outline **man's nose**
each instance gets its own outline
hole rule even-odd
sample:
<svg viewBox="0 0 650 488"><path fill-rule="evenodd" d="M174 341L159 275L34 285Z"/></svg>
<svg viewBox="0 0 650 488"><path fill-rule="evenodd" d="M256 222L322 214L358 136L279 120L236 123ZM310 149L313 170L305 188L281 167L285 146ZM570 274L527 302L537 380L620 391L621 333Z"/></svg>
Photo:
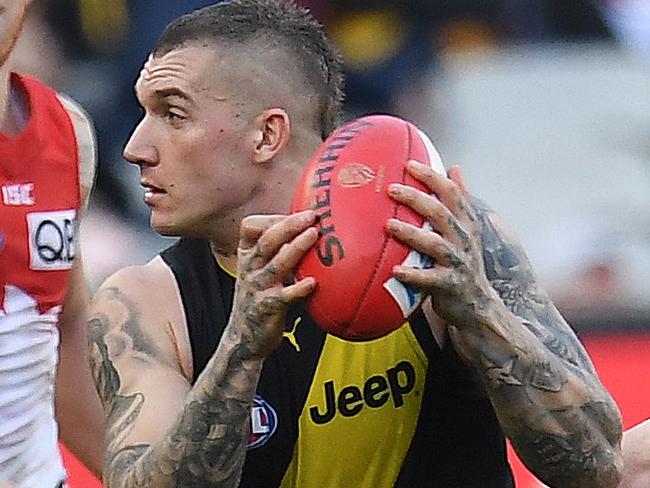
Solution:
<svg viewBox="0 0 650 488"><path fill-rule="evenodd" d="M150 129L143 119L135 129L124 149L123 154L125 159L131 163L141 165L154 165L158 163L158 152L150 133Z"/></svg>

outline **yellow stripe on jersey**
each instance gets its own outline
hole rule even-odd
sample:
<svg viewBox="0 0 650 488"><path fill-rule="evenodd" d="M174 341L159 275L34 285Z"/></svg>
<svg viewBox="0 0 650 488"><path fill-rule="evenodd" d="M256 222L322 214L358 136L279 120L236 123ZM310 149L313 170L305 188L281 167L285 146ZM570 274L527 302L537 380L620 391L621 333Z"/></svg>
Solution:
<svg viewBox="0 0 650 488"><path fill-rule="evenodd" d="M349 342L327 335L306 402L299 419L299 432L292 460L280 488L389 488L393 487L415 431L423 395L428 360L409 325L407 324L385 337L369 342Z"/></svg>

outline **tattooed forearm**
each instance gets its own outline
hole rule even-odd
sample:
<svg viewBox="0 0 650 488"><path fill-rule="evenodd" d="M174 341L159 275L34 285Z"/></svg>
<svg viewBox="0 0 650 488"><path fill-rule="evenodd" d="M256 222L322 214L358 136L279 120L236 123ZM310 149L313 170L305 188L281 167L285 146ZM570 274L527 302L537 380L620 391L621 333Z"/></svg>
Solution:
<svg viewBox="0 0 650 488"><path fill-rule="evenodd" d="M493 213L484 203L474 198L472 202L480 221L484 263L487 275L493 288L496 290L503 302L513 314L523 319L522 323L557 357L577 367L579 372L583 370L591 374L595 373L593 366L580 343L555 307L548 295L538 284L532 267L522 247L516 239L500 228Z"/></svg>
<svg viewBox="0 0 650 488"><path fill-rule="evenodd" d="M142 329L137 306L117 289L107 289L95 299L111 300L111 310L120 310L110 316L96 314L90 322L93 371L97 387L108 413L106 458L104 478L107 488L199 486L212 487L238 487L246 451L251 404L261 369L261 361L250 361L250 352L246 342L230 334L225 334L215 354L191 390L179 415L164 435L150 444L128 445L127 439L137 423L147 400L143 394L125 388L123 379L126 368L155 364L158 360L158 351L151 345Z"/></svg>
<svg viewBox="0 0 650 488"><path fill-rule="evenodd" d="M618 458L616 448L609 443L603 442L598 431L584 427L584 418L598 418L603 417L599 423L606 425L610 422L606 417L612 414L609 404L601 402L594 402L578 407L547 411L533 426L520 424L521 434L513 438L513 444L523 459L536 459L539 464L544 466L544 481L551 487L602 487L617 486L619 475L617 464L605 461Z"/></svg>
<svg viewBox="0 0 650 488"><path fill-rule="evenodd" d="M537 284L534 272L521 245L500 226L491 210L475 198L472 203L480 222L484 264L487 277L503 303L492 306L479 326L474 328L457 328L450 325L450 336L457 350L484 378L485 387L502 426L523 460L544 481L554 487L616 487L620 466L621 419L617 407L602 386L582 345L555 307L545 291Z"/></svg>
<svg viewBox="0 0 650 488"><path fill-rule="evenodd" d="M575 374L576 368L554 355L525 330L512 332L508 338L513 343L506 343L503 332L493 335L489 329L476 336L475 331L461 331L451 326L450 337L463 356L477 369L482 372L485 388L504 431L511 440L521 458L536 475L551 487L614 487L620 473L620 452L621 422L618 410L595 376ZM516 323L507 324L505 319L498 322L516 328Z"/></svg>

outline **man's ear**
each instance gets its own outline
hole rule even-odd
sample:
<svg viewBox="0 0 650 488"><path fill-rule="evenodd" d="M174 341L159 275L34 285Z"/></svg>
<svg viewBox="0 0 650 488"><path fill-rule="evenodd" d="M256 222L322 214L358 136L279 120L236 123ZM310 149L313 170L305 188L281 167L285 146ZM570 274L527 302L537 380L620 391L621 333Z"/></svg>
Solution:
<svg viewBox="0 0 650 488"><path fill-rule="evenodd" d="M263 111L255 120L256 132L254 143L252 159L257 163L265 163L271 161L288 143L291 133L291 129L289 117L285 110L278 108L274 108Z"/></svg>

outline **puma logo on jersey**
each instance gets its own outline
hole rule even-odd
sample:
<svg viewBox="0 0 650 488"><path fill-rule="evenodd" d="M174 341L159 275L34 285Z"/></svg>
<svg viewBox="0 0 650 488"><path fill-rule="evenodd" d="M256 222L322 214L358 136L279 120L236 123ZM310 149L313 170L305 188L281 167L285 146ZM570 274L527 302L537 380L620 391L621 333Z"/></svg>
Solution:
<svg viewBox="0 0 650 488"><path fill-rule="evenodd" d="M26 215L28 229L30 257L30 269L35 270L66 270L71 268L75 255L75 245L76 209L40 212L31 212Z"/></svg>
<svg viewBox="0 0 650 488"><path fill-rule="evenodd" d="M35 203L33 192L34 188L34 183L27 183L23 184L2 185L3 204L11 206L33 206Z"/></svg>
<svg viewBox="0 0 650 488"><path fill-rule="evenodd" d="M297 352L301 352L301 348L297 340L295 335L297 327L302 321L302 317L296 318L292 327L289 331L283 332L283 338L286 338L296 351Z"/></svg>
<svg viewBox="0 0 650 488"><path fill-rule="evenodd" d="M412 392L416 383L415 369L409 361L401 361L395 367L388 369L384 375L375 375L368 378L362 386L352 385L345 386L337 393L335 389L335 384L333 380L327 381L324 385L324 395L325 401L324 412L317 406L311 406L309 410L312 421L316 424L325 424L333 420L338 413L344 417L352 417L359 414L366 407L376 409L385 405L392 398L393 407L398 408L404 406L405 396Z"/></svg>

